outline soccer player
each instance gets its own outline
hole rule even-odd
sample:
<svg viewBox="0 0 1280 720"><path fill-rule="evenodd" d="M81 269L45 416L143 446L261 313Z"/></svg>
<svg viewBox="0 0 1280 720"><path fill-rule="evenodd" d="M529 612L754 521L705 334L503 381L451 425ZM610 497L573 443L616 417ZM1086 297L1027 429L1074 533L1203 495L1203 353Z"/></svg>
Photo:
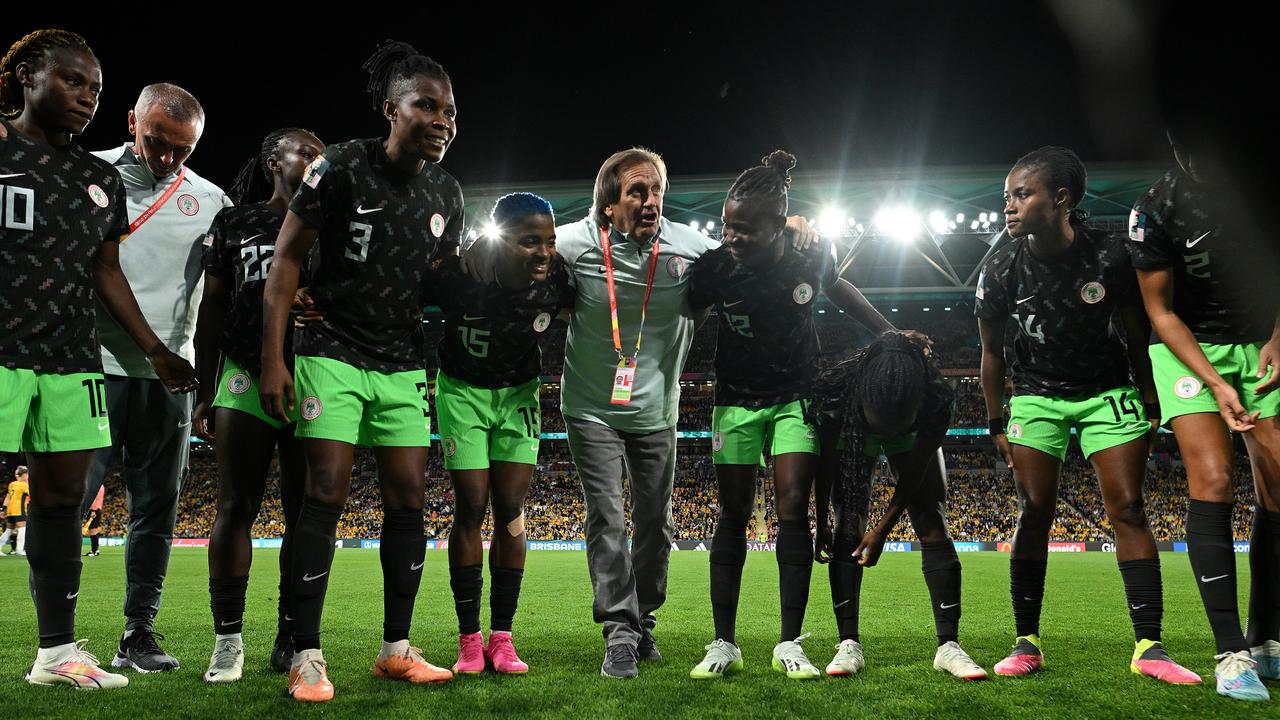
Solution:
<svg viewBox="0 0 1280 720"><path fill-rule="evenodd" d="M1187 470L1190 499L1186 527L1188 553L1216 644L1216 682L1218 693L1241 700L1266 700L1269 694L1258 678L1280 679L1280 470L1280 393L1280 320L1274 274L1254 246L1266 241L1253 236L1216 182L1213 167L1196 148L1174 147L1179 167L1165 174L1138 201L1131 216L1129 249L1154 335L1149 349L1156 388L1165 421L1171 425ZM1234 449L1231 432L1241 433L1250 459L1257 499L1250 543L1251 586L1247 637L1240 632L1232 529Z"/></svg>
<svg viewBox="0 0 1280 720"><path fill-rule="evenodd" d="M324 702L334 697L320 646L320 620L333 557L336 527L349 492L354 447L358 444L374 448L385 511L380 547L384 584L383 646L373 666L373 675L419 683L448 681L453 673L427 663L407 639L424 559L424 483L430 436L421 287L437 251L457 246L463 224L463 203L460 185L438 165L456 135L456 109L449 77L440 65L403 42L386 42L365 62L373 104L391 124L389 138L348 141L330 147L309 166L279 233L264 296L264 330L259 395L267 414L284 422L296 404L300 417L295 434L301 439L306 462L306 487L293 542L291 597L295 644L289 687L296 701ZM289 310L298 286L300 264L315 244L309 289L326 316L294 333L296 388L283 356Z"/></svg>
<svg viewBox="0 0 1280 720"><path fill-rule="evenodd" d="M836 277L834 247L829 241L799 251L786 241L785 222L794 156L779 149L741 174L730 189L723 208L723 244L699 257L690 273L690 305L696 312L714 306L719 317L712 450L716 471L720 511L710 553L710 588L716 639L689 675L698 679L716 678L743 668L735 637L736 613L746 552L746 529L755 501L758 469L768 448L775 465L775 505L778 518L777 552L782 622L780 639L773 651L772 667L793 679L814 679L821 675L800 647L814 553L808 517L809 499L820 447L815 430L803 420L817 370L819 347L814 310L819 292L876 332L891 327L851 284Z"/></svg>
<svg viewBox="0 0 1280 720"><path fill-rule="evenodd" d="M528 667L516 654L512 640L512 626L524 570L526 543L524 504L538 455L540 426L539 379L541 361L538 340L561 310L571 309L576 296L555 250L555 225L551 204L537 195L516 192L499 199L490 215L501 245L496 283L478 283L462 270L459 256L446 256L428 281L432 299L446 314L445 336L439 348L440 369L436 379L436 404L445 465L454 485L455 509L448 550L452 590L459 623L459 657L453 668L455 673L476 674L490 666L499 673L527 673ZM483 548L480 528L491 503L494 533L490 550L490 637L486 646L479 624Z"/></svg>
<svg viewBox="0 0 1280 720"><path fill-rule="evenodd" d="M88 557L99 557L99 535L101 531L102 517L105 494L105 485L101 485L90 506L89 513L82 527L82 535L90 537L90 551L84 554Z"/></svg>
<svg viewBox="0 0 1280 720"><path fill-rule="evenodd" d="M28 481L28 469L25 465L16 467L13 480L8 484L5 502L5 517L6 527L0 538L0 547L7 543L11 544L10 554L17 556L25 556L26 517L30 501L30 491Z"/></svg>
<svg viewBox="0 0 1280 720"><path fill-rule="evenodd" d="M266 135L257 155L244 165L233 191L237 206L220 210L208 233L202 262L206 275L195 340L202 389L193 416L193 432L216 445L219 475L219 501L209 543L209 589L215 636L214 650L204 680L216 683L234 682L242 676L245 596L252 559L251 530L260 508L273 456L278 451L284 531L281 549L277 632L270 663L276 672L288 672L293 656L289 598L292 540L305 478L305 462L294 434L295 414L286 422L264 413L256 382L261 373L262 294L271 265L278 231L307 166L323 152L324 146L311 132L298 128L282 128ZM265 202L240 205L252 191L259 172L271 185L271 197ZM287 330L284 350L286 362L293 360Z"/></svg>
<svg viewBox="0 0 1280 720"><path fill-rule="evenodd" d="M1010 562L1010 585L1017 636L1011 654L995 666L996 675L1021 676L1041 670L1043 663L1040 623L1050 530L1055 517L1060 471L1073 429L1078 433L1081 450L1097 474L1107 514L1115 528L1116 552L1137 644L1130 665L1132 672L1176 684L1199 684L1200 677L1172 661L1161 644L1162 588L1159 555L1144 512L1142 488L1149 446L1160 413L1144 346L1148 329L1124 240L1085 227L1086 214L1077 207L1086 190L1086 170L1076 154L1067 148L1046 146L1020 157L1007 176L1004 188L1006 227L1012 239L985 263L978 280L975 307L983 348L981 378L993 442L1012 470L1021 504ZM1006 325L1011 317L1017 328L1012 372L1014 389L1006 425L1004 410ZM1111 330L1118 325L1123 331L1123 341Z"/></svg>
<svg viewBox="0 0 1280 720"><path fill-rule="evenodd" d="M807 417L818 429L822 451L817 476L816 504L819 562L829 562L832 599L841 642L826 672L835 676L853 676L865 666L858 628L860 593L863 569L877 564L885 542L905 510L922 546L922 572L929 592L938 642L933 668L962 679L977 680L988 676L957 643L961 608L961 566L946 525L945 468L940 447L951 418L954 393L929 355L929 341L918 333L893 331L880 334L872 343L820 375ZM875 526L867 525L873 466L880 455L886 456L897 483L888 506ZM829 507L836 509L833 521L829 520Z"/></svg>
<svg viewBox="0 0 1280 720"><path fill-rule="evenodd" d="M5 197L0 218L0 304L7 320L0 331L0 396L5 398L5 412L0 415L0 452L25 451L30 465L32 499L27 515L31 591L39 627L39 652L26 677L32 684L69 684L86 690L127 686L127 678L101 670L96 659L74 640L74 620L81 568L80 505L85 495L85 478L94 450L111 442L94 317L95 295L146 356L170 392L190 392L197 385L191 365L168 349L146 323L118 263L119 239L129 231L123 183L114 169L73 142L95 115L102 86L101 65L82 37L57 29L32 32L11 46L0 61L0 107L7 136L0 140L0 193Z"/></svg>

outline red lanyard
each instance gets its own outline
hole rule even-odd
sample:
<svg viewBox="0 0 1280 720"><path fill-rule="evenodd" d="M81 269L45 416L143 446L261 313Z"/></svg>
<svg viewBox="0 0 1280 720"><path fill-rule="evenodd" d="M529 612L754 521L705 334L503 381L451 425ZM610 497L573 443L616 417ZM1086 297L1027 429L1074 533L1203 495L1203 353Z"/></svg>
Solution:
<svg viewBox="0 0 1280 720"><path fill-rule="evenodd" d="M177 190L185 176L186 167L182 166L176 179L156 201L149 207L137 218L130 223L129 232L133 233L152 217L172 196Z"/></svg>
<svg viewBox="0 0 1280 720"><path fill-rule="evenodd" d="M622 349L619 326L613 267L611 256L611 245L608 229L602 227L600 231L604 260L608 297L610 305L613 341L620 361L625 359ZM640 324L638 332L635 353L632 357L633 361L638 357L643 329L659 256L660 239L656 236L652 243L645 295L642 307Z"/></svg>

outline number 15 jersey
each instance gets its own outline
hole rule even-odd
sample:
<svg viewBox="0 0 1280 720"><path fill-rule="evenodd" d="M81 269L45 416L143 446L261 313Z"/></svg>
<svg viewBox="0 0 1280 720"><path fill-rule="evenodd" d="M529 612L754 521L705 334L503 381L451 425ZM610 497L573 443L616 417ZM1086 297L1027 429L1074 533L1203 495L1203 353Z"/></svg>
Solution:
<svg viewBox="0 0 1280 720"><path fill-rule="evenodd" d="M295 354L325 357L368 370L395 372L425 368L426 350L420 296L422 284L438 251L457 245L463 230L463 196L458 182L436 164L428 163L418 175L408 175L391 163L379 138L332 144L309 167L289 209L320 231L310 267L311 292L326 318L298 330L294 338Z"/></svg>

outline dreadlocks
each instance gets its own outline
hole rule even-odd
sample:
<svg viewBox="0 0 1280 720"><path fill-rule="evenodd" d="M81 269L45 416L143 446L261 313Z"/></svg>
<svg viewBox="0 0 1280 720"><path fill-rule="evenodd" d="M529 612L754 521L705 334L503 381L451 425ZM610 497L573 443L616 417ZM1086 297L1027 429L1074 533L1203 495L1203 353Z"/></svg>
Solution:
<svg viewBox="0 0 1280 720"><path fill-rule="evenodd" d="M256 185L255 180L259 174L254 172L256 168L260 168L261 177L269 183L272 179L272 175L267 163L269 159L279 151L281 144L287 136L293 133L311 133L306 129L294 127L287 127L274 130L267 134L263 140L258 154L244 163L238 173L231 189L230 195L235 203L239 206L250 195Z"/></svg>
<svg viewBox="0 0 1280 720"><path fill-rule="evenodd" d="M406 85L417 75L425 75L451 84L450 77L442 66L431 58L421 54L410 44L386 39L361 67L369 74L369 80L366 88L375 110L381 111L384 99L396 100L409 89Z"/></svg>
<svg viewBox="0 0 1280 720"><path fill-rule="evenodd" d="M806 421L817 426L835 430L841 444L838 479L832 494L838 512L846 517L865 514L869 507L871 471L875 458L868 457L864 451L869 430L866 416L890 417L896 414L916 412L914 431L928 433L946 427L951 420L953 392L934 362L927 355L928 343L921 336L895 331L882 333L869 345L854 352L852 356L822 373L816 383L815 400L806 414Z"/></svg>
<svg viewBox="0 0 1280 720"><path fill-rule="evenodd" d="M776 150L762 159L760 164L748 169L740 174L729 191L727 198L736 201L748 199L764 203L768 202L777 203L779 215L785 215L788 207L788 189L791 182L790 170L796 166L796 158L791 154L782 150Z"/></svg>
<svg viewBox="0 0 1280 720"><path fill-rule="evenodd" d="M1059 146L1043 146L1019 158L1013 168L1024 168L1035 172L1052 195L1060 188L1067 188L1070 194L1072 206L1069 217L1071 224L1085 223L1089 216L1089 212L1078 207L1084 196L1087 184L1087 172L1080 158L1070 149Z"/></svg>
<svg viewBox="0 0 1280 720"><path fill-rule="evenodd" d="M0 61L0 116L8 118L17 117L23 110L23 91L16 75L18 65L25 62L39 65L48 59L51 52L61 48L79 49L93 55L84 38L76 33L60 29L43 29L31 32L12 45Z"/></svg>

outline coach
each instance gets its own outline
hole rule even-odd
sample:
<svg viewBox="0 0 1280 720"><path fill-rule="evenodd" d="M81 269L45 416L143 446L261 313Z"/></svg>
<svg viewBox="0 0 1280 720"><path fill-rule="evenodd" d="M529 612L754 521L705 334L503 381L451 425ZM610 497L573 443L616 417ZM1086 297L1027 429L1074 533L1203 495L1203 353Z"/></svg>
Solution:
<svg viewBox="0 0 1280 720"><path fill-rule="evenodd" d="M668 182L665 164L660 156L640 147L612 154L598 170L589 217L556 229L558 251L578 292L567 335L561 401L570 447L582 484L585 500L588 565L594 593L593 616L603 627L606 651L601 674L625 679L638 675L637 659L661 659L652 634L656 610L664 603L672 529L671 501L676 455L676 427L680 393L678 381L696 327L688 301L687 269L696 258L719 243L687 227L662 218L662 201ZM623 502L623 474L629 480L634 541L629 550ZM814 235L804 220L792 217L787 224L808 244Z"/></svg>
<svg viewBox="0 0 1280 720"><path fill-rule="evenodd" d="M231 203L223 191L184 166L202 134L206 115L193 95L172 84L155 84L143 89L127 121L134 142L93 154L114 165L124 181L132 232L120 245L120 263L148 323L170 350L194 364L193 336L202 283L201 244L216 212ZM123 478L127 488L129 519L125 555L126 575L125 628L113 665L149 672L177 669L179 662L159 648L152 630L167 569L181 483L187 471L191 395L171 393L159 380L143 354L101 308L97 313L112 444L96 451L89 476L84 511L119 458L123 464Z"/></svg>

